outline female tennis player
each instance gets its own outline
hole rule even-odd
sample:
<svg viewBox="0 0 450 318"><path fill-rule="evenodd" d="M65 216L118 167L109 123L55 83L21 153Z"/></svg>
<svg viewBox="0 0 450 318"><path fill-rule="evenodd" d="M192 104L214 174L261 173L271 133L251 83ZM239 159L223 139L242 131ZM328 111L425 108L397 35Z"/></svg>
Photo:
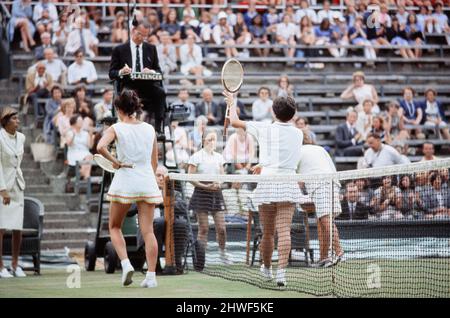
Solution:
<svg viewBox="0 0 450 318"><path fill-rule="evenodd" d="M132 203L136 203L139 211L138 216L140 229L145 242L145 248L148 270L146 277L141 284L141 287L149 288L158 286L155 276L156 259L158 251L156 239L153 230L153 220L155 204L160 204L163 200L155 178L158 154L154 128L149 124L137 120L137 114L140 108L140 101L136 93L130 90L124 90L114 102L120 121L107 129L97 145L98 152L113 163L113 167L117 169L109 189L107 196L111 204L110 209L109 229L112 243L121 261L123 271L122 276L122 285L126 286L131 284L134 270L127 255L126 244L121 229L125 217ZM117 160L108 150L107 146L114 141L116 142L117 154Z"/></svg>
<svg viewBox="0 0 450 318"><path fill-rule="evenodd" d="M277 97L273 102L272 108L276 119L274 123L269 123L239 120L236 110L236 100L234 95L224 90L225 99L230 111L230 124L235 128L242 128L255 137L259 144L260 150L259 164L262 168L261 175L295 175L300 158L300 154L303 137L303 133L289 123L296 111L295 101L289 97ZM276 230L278 237L278 251L279 259L276 277L277 286L286 286L285 274L291 247L291 225L296 203L304 203L306 199L296 182L259 182L253 194L253 203L258 206L263 233L261 244L261 250L263 261L261 272L266 279L272 279L271 261L274 248L274 235Z"/></svg>

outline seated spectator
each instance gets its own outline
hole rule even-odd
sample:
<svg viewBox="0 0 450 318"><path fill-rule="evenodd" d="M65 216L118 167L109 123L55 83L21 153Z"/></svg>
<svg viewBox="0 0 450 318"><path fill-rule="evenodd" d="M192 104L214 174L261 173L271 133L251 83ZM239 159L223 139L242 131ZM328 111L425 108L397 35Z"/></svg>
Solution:
<svg viewBox="0 0 450 318"><path fill-rule="evenodd" d="M434 20L434 31L437 33L450 33L450 28L448 23L448 19L447 15L443 12L443 6L442 2L436 2L435 7L435 12L432 16Z"/></svg>
<svg viewBox="0 0 450 318"><path fill-rule="evenodd" d="M45 107L45 116L43 128L43 132L45 137L46 142L49 144L55 144L55 126L53 120L55 116L60 110L62 100L63 92L62 88L58 85L54 85L51 89L50 94L51 98L47 100Z"/></svg>
<svg viewBox="0 0 450 318"><path fill-rule="evenodd" d="M246 12L243 16L243 18L247 26L250 26L252 22L252 21L258 14L256 7L257 1L253 0L250 0L250 2L248 8Z"/></svg>
<svg viewBox="0 0 450 318"><path fill-rule="evenodd" d="M180 37L183 41L187 39L188 35L193 34L191 35L195 35L196 39L195 43L196 41L197 43L197 34L199 34L199 21L193 18L192 17L191 15L187 14L183 16L183 21L181 21L180 26Z"/></svg>
<svg viewBox="0 0 450 318"><path fill-rule="evenodd" d="M165 76L177 70L177 56L175 47L172 43L169 33L165 31L160 32L160 37L161 43L157 45L158 56L159 64L160 62L160 67L164 75Z"/></svg>
<svg viewBox="0 0 450 318"><path fill-rule="evenodd" d="M55 22L53 29L54 31L52 39L52 44L56 46L58 49L58 55L64 55L65 45L66 47L68 37L70 32L71 32L71 28L68 22L68 17L67 13L63 12L60 16L58 21Z"/></svg>
<svg viewBox="0 0 450 318"><path fill-rule="evenodd" d="M218 15L219 22L214 27L212 33L213 39L216 45L225 45L225 53L227 58L238 57L239 53L235 47L234 34L232 27L228 24L227 20L227 16L225 12L221 11Z"/></svg>
<svg viewBox="0 0 450 318"><path fill-rule="evenodd" d="M317 15L317 19L316 23L321 24L324 19L328 19L331 23L334 23L333 17L336 13L339 14L341 14L337 11L335 11L331 10L330 3L328 0L325 0L323 3L323 9L318 11Z"/></svg>
<svg viewBox="0 0 450 318"><path fill-rule="evenodd" d="M80 51L85 54L91 57L91 58L96 56L97 46L99 42L97 38L94 36L90 30L84 27L85 23L85 19L78 17L75 21L75 25L73 30L69 33L66 44L65 49L65 55L76 55L76 53Z"/></svg>
<svg viewBox="0 0 450 318"><path fill-rule="evenodd" d="M309 5L308 0L301 0L300 4L300 8L296 10L294 21L296 24L300 24L301 19L305 16L307 16L314 24L317 20L317 16L316 13L313 9L309 8Z"/></svg>
<svg viewBox="0 0 450 318"><path fill-rule="evenodd" d="M399 23L399 24L405 26L407 22L408 14L404 5L398 5L397 7L397 11L395 15L395 19L396 17Z"/></svg>
<svg viewBox="0 0 450 318"><path fill-rule="evenodd" d="M422 50L420 47L424 42L424 36L420 26L417 20L415 13L414 14L413 12L409 14L407 23L406 27L406 31L408 39L408 43L411 45L419 46L414 49L414 54L416 58L420 58L422 55Z"/></svg>
<svg viewBox="0 0 450 318"><path fill-rule="evenodd" d="M389 46L389 42L386 38L386 33L387 25L381 22L379 10L375 15L370 10L364 13L363 17L365 24L365 32L367 36L367 40L371 42L374 47L381 45L385 45ZM376 19L378 23L374 23L374 19Z"/></svg>
<svg viewBox="0 0 450 318"><path fill-rule="evenodd" d="M331 42L333 33L331 25L329 20L325 18L326 19L323 19L319 26L318 25L315 29L316 42L315 44L320 46L324 45L328 46ZM336 48L332 47L331 46L328 50L332 56L336 57L340 56Z"/></svg>
<svg viewBox="0 0 450 318"><path fill-rule="evenodd" d="M202 101L196 104L195 109L195 116L197 117L202 115L206 116L208 125L216 125L222 122L223 115L219 106L213 99L213 93L211 89L207 88L202 91Z"/></svg>
<svg viewBox="0 0 450 318"><path fill-rule="evenodd" d="M379 116L373 116L372 119L372 125L369 133L376 134L378 134L380 137L382 142L388 144L389 144L388 140L386 139L386 135L387 135L383 117Z"/></svg>
<svg viewBox="0 0 450 318"><path fill-rule="evenodd" d="M54 22L58 20L58 13L55 5L49 0L41 0L35 4L33 12L33 20L36 26L36 28L39 34L46 32L52 33L53 27Z"/></svg>
<svg viewBox="0 0 450 318"><path fill-rule="evenodd" d="M36 60L40 60L44 59L44 50L48 48L51 48L55 51L53 52L57 52L57 47L53 46L51 42L51 34L47 32L43 32L40 36L41 42L42 44L39 46L35 48L35 58Z"/></svg>
<svg viewBox="0 0 450 318"><path fill-rule="evenodd" d="M251 33L250 33L247 25L244 20L244 17L242 13L237 13L236 18L236 23L233 27L234 38L237 45L247 45L251 43L252 39Z"/></svg>
<svg viewBox="0 0 450 318"><path fill-rule="evenodd" d="M354 182L350 182L346 184L344 198L341 202L342 212L336 219L339 220L359 220L368 219L369 214L370 210L369 206L362 202L358 188Z"/></svg>
<svg viewBox="0 0 450 318"><path fill-rule="evenodd" d="M307 46L307 48L297 51L297 57L315 57L319 56L319 50L315 49L314 46L316 42L316 38L314 28L311 20L308 16L304 16L300 22L300 34L297 35L298 44ZM324 63L308 63L307 66L312 69L320 69L324 68Z"/></svg>
<svg viewBox="0 0 450 318"><path fill-rule="evenodd" d="M12 7L11 15L11 19L8 25L8 30L9 38L11 42L14 38L15 29L19 29L21 37L21 43L26 53L31 51L30 47L34 47L36 44L33 38L35 33L36 29L32 21L32 17L33 13L31 4L31 0L14 0Z"/></svg>
<svg viewBox="0 0 450 318"><path fill-rule="evenodd" d="M65 138L68 148L67 154L67 158L69 166L76 166L78 161L89 161L93 160L93 156L90 151L93 145L93 138L92 131L87 131L82 129L83 123L83 118L78 114L74 114L70 119L70 129L66 133ZM91 173L92 163L82 164L80 167L80 174L82 179L86 179L90 177Z"/></svg>
<svg viewBox="0 0 450 318"><path fill-rule="evenodd" d="M263 19L263 21L265 21L267 27L268 32L275 32L276 28L276 25L282 21L277 13L277 10L275 6L269 6L268 11L264 14Z"/></svg>
<svg viewBox="0 0 450 318"><path fill-rule="evenodd" d="M317 136L316 135L310 128L307 118L303 117L296 117L294 123L296 127L304 132L308 132L309 136L309 138L313 144L316 144L317 140Z"/></svg>
<svg viewBox="0 0 450 318"><path fill-rule="evenodd" d="M399 164L410 163L405 161L405 160L396 149L389 145L382 144L380 136L376 134L369 134L367 137L367 145L370 147L365 151L364 158L364 167L369 168L381 167Z"/></svg>
<svg viewBox="0 0 450 318"><path fill-rule="evenodd" d="M176 44L180 43L181 38L181 34L180 30L181 28L177 20L177 15L175 10L171 9L167 16L165 21L161 24L161 30L168 32L171 38L172 42Z"/></svg>
<svg viewBox="0 0 450 318"><path fill-rule="evenodd" d="M431 187L430 191L426 191L423 195L423 204L425 211L425 218L431 218L435 217L437 218L449 215L450 203L450 193L448 189L442 187L442 178L440 174L436 172L432 172L429 177Z"/></svg>
<svg viewBox="0 0 450 318"><path fill-rule="evenodd" d="M332 26L331 43L335 44L338 46L345 46L349 45L348 31L348 27L345 18L339 15L336 15L333 17L335 21L334 26ZM345 57L347 54L347 48L343 47L339 47L335 48L330 47L329 50L331 55L335 57Z"/></svg>
<svg viewBox="0 0 450 318"><path fill-rule="evenodd" d="M240 119L250 120L252 119L252 115L247 113L244 103L239 99L240 97L241 96L237 95L236 99L235 99L237 107L237 113ZM219 103L219 107L221 110L221 114L225 114L226 110L227 106L224 100ZM221 117L221 120L220 125L224 124L225 115ZM240 94L238 93L240 92L236 93L236 94Z"/></svg>
<svg viewBox="0 0 450 318"><path fill-rule="evenodd" d="M406 32L406 25L401 25L395 16L392 21L392 27L388 28L386 34L387 38L392 45L400 46L399 50L400 54L403 58L407 59L411 58L412 59L416 58L414 53L409 47L408 36Z"/></svg>
<svg viewBox="0 0 450 318"><path fill-rule="evenodd" d="M94 106L94 110L96 122L98 123L103 120L103 118L112 116L113 106L113 90L110 88L108 88L104 90L102 95L103 97L102 101L98 103Z"/></svg>
<svg viewBox="0 0 450 318"><path fill-rule="evenodd" d="M373 105L373 101L369 99L368 99L364 101L363 102L363 110L359 112L358 113L358 118L356 124L356 128L357 132L361 135L360 140L366 141L367 135L371 132L373 123L373 117L372 111ZM383 133L384 135L384 131L383 129Z"/></svg>
<svg viewBox="0 0 450 318"><path fill-rule="evenodd" d="M276 40L277 44L285 47L284 50L286 57L293 58L295 54L295 50L296 43L295 39L298 34L297 28L295 24L291 23L291 19L289 15L284 15L282 22L277 24L276 31Z"/></svg>
<svg viewBox="0 0 450 318"><path fill-rule="evenodd" d="M273 120L272 106L273 102L270 98L270 92L269 88L265 87L260 87L258 91L258 99L253 102L252 107L252 115L254 121L265 121L272 122Z"/></svg>
<svg viewBox="0 0 450 318"><path fill-rule="evenodd" d="M398 219L404 217L400 211L401 207L401 194L399 188L394 184L394 180L393 176L384 176L381 180L381 186L374 191L374 196L371 201L371 207L378 217L382 219Z"/></svg>
<svg viewBox="0 0 450 318"><path fill-rule="evenodd" d="M173 101L172 105L182 105L188 109L190 113L190 114L186 121L181 124L186 125L193 125L196 117L196 112L195 105L191 102L189 100L189 93L187 89L185 88L181 88L183 89L180 89L178 94L178 98L174 103Z"/></svg>
<svg viewBox="0 0 450 318"><path fill-rule="evenodd" d="M357 11L356 10L355 5L353 2L349 2L346 7L344 15L344 17L346 21L349 28L353 27L355 23L356 19L357 16L359 15Z"/></svg>
<svg viewBox="0 0 450 318"><path fill-rule="evenodd" d="M358 71L352 74L352 84L347 87L342 93L339 97L345 100L354 98L358 104L355 109L358 112L362 111L362 103L368 99L373 101L374 103L372 110L373 114L379 114L380 110L377 104L379 100L378 95L374 86L369 84L365 84L365 75L362 71Z"/></svg>
<svg viewBox="0 0 450 318"><path fill-rule="evenodd" d="M53 80L50 74L46 71L46 67L44 63L38 62L35 69L27 74L25 86L26 86L27 97L27 101L33 106L34 114L36 119L40 119L44 118L45 113L38 101L39 98L45 98L49 97L50 90L53 84Z"/></svg>
<svg viewBox="0 0 450 318"><path fill-rule="evenodd" d="M84 53L80 50L75 51L75 61L69 66L68 71L68 83L72 85L83 84L93 84L98 78L96 70L94 64L90 61L84 59Z"/></svg>
<svg viewBox="0 0 450 318"><path fill-rule="evenodd" d="M61 103L61 112L56 114L53 120L57 128L60 135L60 148L64 148L66 144L66 134L69 130L71 126L70 123L70 118L75 114L76 106L75 99L71 98L67 98L69 99L64 99Z"/></svg>
<svg viewBox="0 0 450 318"><path fill-rule="evenodd" d="M46 71L51 75L54 82L65 85L64 84L66 83L66 79L67 67L61 59L57 58L56 58L55 54L54 49L50 48L46 48L44 51L44 58L45 58L42 62L46 67Z"/></svg>
<svg viewBox="0 0 450 318"><path fill-rule="evenodd" d="M188 142L189 140L189 149L191 153L193 153L200 150L202 146L203 137L205 133L208 121L208 119L203 115L201 115L196 118L195 123L194 129L189 133Z"/></svg>
<svg viewBox="0 0 450 318"><path fill-rule="evenodd" d="M128 32L125 19L125 13L122 11L118 11L115 16L115 18L112 25L111 37L111 41L114 43L126 43L128 40Z"/></svg>
<svg viewBox="0 0 450 318"><path fill-rule="evenodd" d="M354 182L358 189L359 196L360 200L362 203L370 208L370 203L373 197L374 191L370 186L370 182L369 179L363 178L359 179L356 179Z"/></svg>
<svg viewBox="0 0 450 318"><path fill-rule="evenodd" d="M444 108L441 103L441 102L436 99L437 92L434 89L430 88L425 91L425 99L423 103L422 108L424 112L424 125L427 126L439 128L441 132L445 139L450 140L450 136L449 129L448 125L445 120L445 115Z"/></svg>
<svg viewBox="0 0 450 318"><path fill-rule="evenodd" d="M211 22L211 16L209 12L207 11L203 11L201 15L201 21L199 25L200 32L199 34L202 42L205 43L212 43L213 41L212 33L213 28L213 24Z"/></svg>
<svg viewBox="0 0 450 318"><path fill-rule="evenodd" d="M438 171L441 177L442 185L443 188L445 189L449 189L450 185L450 172L448 168L441 168L443 169L439 169Z"/></svg>
<svg viewBox="0 0 450 318"><path fill-rule="evenodd" d="M368 64L373 65L373 61L377 58L375 49L373 47L372 43L368 39L367 33L365 32L363 24L363 18L360 16L356 16L354 25L348 29L348 34L349 42L354 45L359 45L364 47L364 57L368 60Z"/></svg>
<svg viewBox="0 0 450 318"><path fill-rule="evenodd" d="M413 178L409 175L404 175L400 177L399 185L400 193L400 210L404 217L418 217L422 215L423 207L423 203L421 199L418 191L416 191Z"/></svg>
<svg viewBox="0 0 450 318"><path fill-rule="evenodd" d="M88 130L94 127L95 119L95 114L94 116L92 101L86 98L86 88L82 83L75 88L74 93L74 97L76 104L76 113L80 114L83 120L83 129Z"/></svg>
<svg viewBox="0 0 450 318"><path fill-rule="evenodd" d="M263 19L261 15L257 14L252 20L251 24L249 25L249 29L252 39L253 39L252 44L257 45L270 45L270 41L269 41L266 28L263 23ZM256 48L254 49L258 57L268 57L270 50L270 48ZM264 62L263 67L267 65Z"/></svg>
<svg viewBox="0 0 450 318"><path fill-rule="evenodd" d="M430 11L427 6L423 5L420 8L419 14L417 14L417 21L421 32L426 33L424 32L431 33L433 32L433 18Z"/></svg>
<svg viewBox="0 0 450 318"><path fill-rule="evenodd" d="M156 35L161 29L161 24L156 10L152 9L150 9L147 17L147 21L149 29L149 34L152 35Z"/></svg>
<svg viewBox="0 0 450 318"><path fill-rule="evenodd" d="M363 155L363 145L364 143L361 139L361 134L357 132L356 128L357 116L357 112L350 108L347 113L346 119L346 123L340 124L337 128L335 136L336 144L336 156L359 156Z"/></svg>
<svg viewBox="0 0 450 318"><path fill-rule="evenodd" d="M228 162L233 163L233 169L236 173L249 174L252 163L255 161L255 142L252 136L243 129L239 128L227 140L223 154L225 161Z"/></svg>
<svg viewBox="0 0 450 318"><path fill-rule="evenodd" d="M435 156L435 148L433 143L429 142L425 142L422 146L422 150L423 156L421 160L420 160L421 162L434 160L439 159L439 158Z"/></svg>
<svg viewBox="0 0 450 318"><path fill-rule="evenodd" d="M186 44L183 44L180 48L180 55L181 65L180 69L182 74L186 76L192 74L196 76L196 85L203 86L204 84L203 75L211 75L211 72L205 68L202 64L203 59L201 47L195 43L195 37L191 35L187 37Z"/></svg>
<svg viewBox="0 0 450 318"><path fill-rule="evenodd" d="M389 9L387 5L385 4L381 4L380 7L380 11L378 15L378 22L386 29L391 27L392 23L392 19L389 13Z"/></svg>
<svg viewBox="0 0 450 318"><path fill-rule="evenodd" d="M399 141L409 139L409 135L408 131L404 128L404 119L403 112L401 111L399 103L396 101L390 101L388 105L388 109L386 114L385 121L386 143L390 144L395 141Z"/></svg>
<svg viewBox="0 0 450 318"><path fill-rule="evenodd" d="M407 87L403 89L403 99L400 99L399 101L402 111L404 118L405 124L420 125L423 119L423 111L422 106L420 102L414 100L415 91L411 87ZM425 139L425 136L420 128L416 128L415 131L416 138L421 139Z"/></svg>
<svg viewBox="0 0 450 318"><path fill-rule="evenodd" d="M272 98L274 99L277 97L289 97L294 98L294 87L291 83L290 85L289 77L283 73L278 80L278 85L275 89L272 94Z"/></svg>
<svg viewBox="0 0 450 318"><path fill-rule="evenodd" d="M173 150L171 144L167 147L166 157L169 162L175 163L175 157L176 159L176 164L178 164L181 169L184 169L189 159L189 155L187 151L189 146L188 142L187 133L184 128L179 126L179 121L171 121L171 130L172 134L171 139L173 139L175 144Z"/></svg>

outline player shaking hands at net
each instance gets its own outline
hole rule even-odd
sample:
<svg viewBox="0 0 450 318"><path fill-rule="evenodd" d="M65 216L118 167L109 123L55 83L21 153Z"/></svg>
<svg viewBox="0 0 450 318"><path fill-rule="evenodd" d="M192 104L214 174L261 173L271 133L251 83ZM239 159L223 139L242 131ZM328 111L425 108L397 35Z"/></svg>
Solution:
<svg viewBox="0 0 450 318"><path fill-rule="evenodd" d="M229 111L230 124L235 128L242 128L255 137L259 144L260 150L259 166L262 166L261 175L269 176L284 175L295 175L300 158L301 147L303 140L303 132L293 126L289 122L296 113L296 104L292 98L277 97L273 102L272 109L276 120L272 123L239 120L236 109L236 97L225 90L224 95ZM278 238L278 266L276 274L276 281L278 286L286 286L286 270L291 249L291 225L296 203L303 203L307 200L302 193L297 182L276 182L266 181L259 182L253 194L253 204L258 207L263 233L261 243L261 251L263 262L261 272L264 278L270 281L273 277L271 265L274 248L274 238L276 230Z"/></svg>

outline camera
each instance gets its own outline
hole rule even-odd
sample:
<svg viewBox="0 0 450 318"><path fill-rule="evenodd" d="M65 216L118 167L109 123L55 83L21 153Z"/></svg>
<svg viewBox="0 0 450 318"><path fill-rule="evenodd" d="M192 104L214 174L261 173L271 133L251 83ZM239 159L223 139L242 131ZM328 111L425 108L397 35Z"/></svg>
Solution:
<svg viewBox="0 0 450 318"><path fill-rule="evenodd" d="M166 110L167 118L169 118L170 122L175 121L181 122L185 121L189 118L190 114L190 109L183 104L173 104L169 106L168 106Z"/></svg>

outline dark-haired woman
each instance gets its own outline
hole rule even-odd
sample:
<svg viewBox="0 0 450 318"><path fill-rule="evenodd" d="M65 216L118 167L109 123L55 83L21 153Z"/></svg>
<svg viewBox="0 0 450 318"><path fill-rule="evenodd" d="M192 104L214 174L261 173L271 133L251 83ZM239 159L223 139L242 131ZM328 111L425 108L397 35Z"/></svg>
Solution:
<svg viewBox="0 0 450 318"><path fill-rule="evenodd" d="M17 131L20 123L17 110L6 106L1 112L0 119L1 124L0 135L0 234L0 278L22 277L26 276L20 266L18 266L18 258L20 254L24 212L24 197L25 181L20 167L24 151L25 136L21 133ZM5 268L2 259L3 235L5 230L12 230L12 256L11 273Z"/></svg>
<svg viewBox="0 0 450 318"><path fill-rule="evenodd" d="M399 187L400 191L400 199L401 201L400 210L404 217L418 217L421 213L423 206L423 204L420 198L421 194L415 189L414 182L412 176L408 175L404 175L400 177Z"/></svg>
<svg viewBox="0 0 450 318"><path fill-rule="evenodd" d="M153 230L154 205L162 203L162 196L157 184L155 176L158 157L155 130L152 126L137 119L137 114L140 110L140 101L136 93L130 90L125 90L114 102L120 121L107 129L98 144L97 151L113 163L114 168L117 169L111 184L107 197L111 203L110 208L109 228L112 243L121 261L122 269L122 285L126 286L131 284L134 271L127 254L126 246L121 229L123 221L132 204L136 204L139 211L138 215L140 230L145 243L145 248L148 271L140 287L149 288L157 286L155 270L158 251L157 242ZM116 142L117 158L112 156L107 147L114 141Z"/></svg>
<svg viewBox="0 0 450 318"><path fill-rule="evenodd" d="M232 93L224 92L226 102L230 108L230 123L235 128L242 128L255 137L259 144L260 152L260 158L261 174L266 176L283 175L295 175L297 167L300 161L300 154L303 137L302 131L292 126L290 122L296 111L295 101L289 97L278 97L273 101L272 110L275 116L275 123L270 123L250 121L240 121L236 111L236 98ZM261 251L263 262L261 272L265 280L272 280L272 270L271 266L274 247L274 237L276 231L278 239L278 254L279 258L276 278L277 286L286 286L286 270L291 249L291 225L296 203L304 203L305 199L301 192L297 182L265 182L259 182L253 194L253 205L258 206L263 233L261 244Z"/></svg>

